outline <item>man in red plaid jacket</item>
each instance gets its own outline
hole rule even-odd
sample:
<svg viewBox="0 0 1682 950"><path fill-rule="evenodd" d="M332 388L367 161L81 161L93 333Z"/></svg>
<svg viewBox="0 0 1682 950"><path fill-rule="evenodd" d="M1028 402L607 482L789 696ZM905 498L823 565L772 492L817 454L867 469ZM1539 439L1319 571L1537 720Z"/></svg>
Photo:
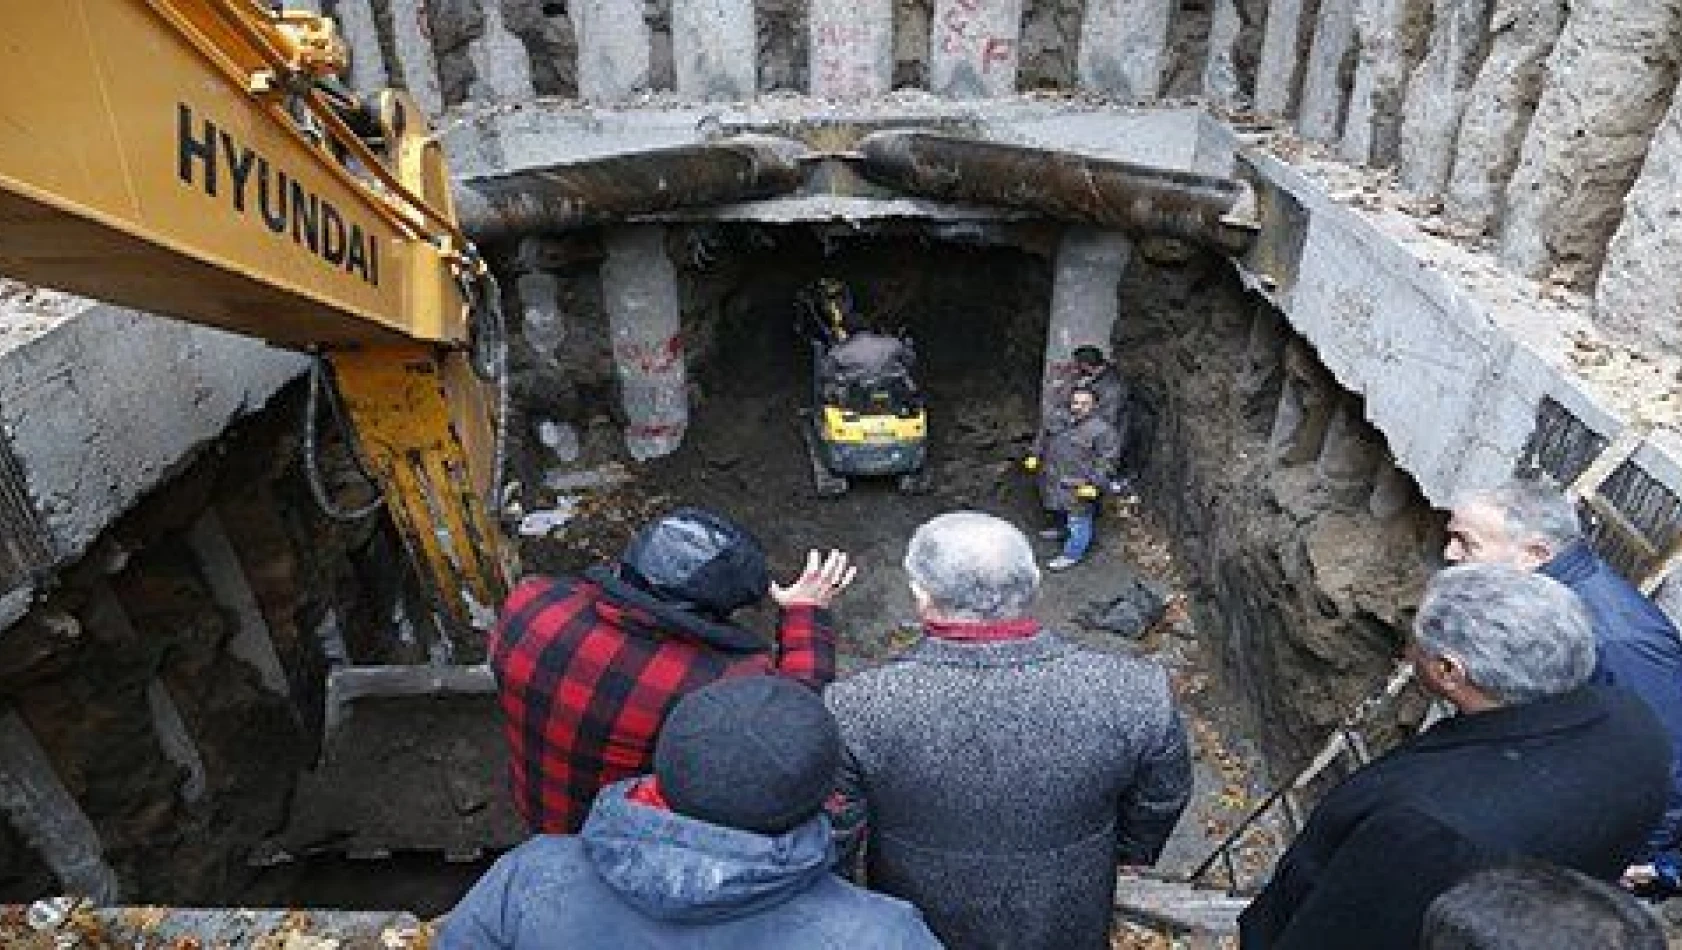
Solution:
<svg viewBox="0 0 1682 950"><path fill-rule="evenodd" d="M526 579L508 597L490 641L491 664L496 676L510 750L511 782L516 805L533 833L571 834L579 829L599 788L650 769L656 736L667 712L682 696L722 677L774 672L822 689L835 676L835 635L826 607L855 574L843 552L810 553L802 576L787 587L770 582L762 548L753 536L728 518L686 507L650 523L633 539L617 569L594 567L580 577ZM782 609L777 644L728 622L732 611L761 599L768 591Z"/></svg>

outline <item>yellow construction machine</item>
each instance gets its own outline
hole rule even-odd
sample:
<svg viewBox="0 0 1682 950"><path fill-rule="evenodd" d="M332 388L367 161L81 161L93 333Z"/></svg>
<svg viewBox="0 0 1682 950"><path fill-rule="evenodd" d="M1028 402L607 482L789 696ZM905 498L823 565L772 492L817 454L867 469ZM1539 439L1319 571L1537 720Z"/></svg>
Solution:
<svg viewBox="0 0 1682 950"><path fill-rule="evenodd" d="M515 570L514 551L497 518L506 396L504 330L493 278L458 224L441 151L414 102L394 90L360 102L337 82L347 56L331 20L241 0L0 0L7 78L0 86L0 274L261 339L316 356L311 403L334 382L353 436L459 662L483 656L484 632ZM346 723L356 703L372 695L401 697L395 714L420 731L465 694L475 706L471 734L453 746L486 748L490 677L482 666L339 668L328 676L324 773L336 752L378 758ZM436 848L466 856L520 834L506 806L459 818L463 806L434 791L473 767L499 787L494 755L428 765L450 775L383 777L307 776L299 794L400 796L413 789L439 798L441 840L386 829L344 846L370 855L408 847ZM331 798L315 812L343 816L371 803ZM320 828L303 828L285 846L310 845ZM426 706L426 697L457 697Z"/></svg>
<svg viewBox="0 0 1682 950"><path fill-rule="evenodd" d="M321 356L336 380L362 452L439 613L468 630L496 607L513 569L512 550L496 524L501 325L489 273L456 223L442 154L418 108L402 93L389 90L367 105L346 94L336 78L346 66L345 48L331 20L244 0L2 0L8 80L0 86L0 274L261 339Z"/></svg>

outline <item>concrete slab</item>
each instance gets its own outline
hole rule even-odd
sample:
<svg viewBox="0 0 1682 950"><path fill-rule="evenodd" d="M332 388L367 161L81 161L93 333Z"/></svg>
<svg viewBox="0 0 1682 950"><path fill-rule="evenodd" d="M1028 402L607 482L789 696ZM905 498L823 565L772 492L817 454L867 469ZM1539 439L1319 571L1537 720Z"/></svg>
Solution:
<svg viewBox="0 0 1682 950"><path fill-rule="evenodd" d="M1490 252L1430 233L1406 209L1406 199L1366 172L1299 156L1292 164L1256 150L1244 156L1260 176L1291 194L1307 212L1306 234L1295 284L1279 291L1263 287L1258 274L1247 274L1307 339L1343 386L1366 397L1367 418L1384 433L1399 464L1412 474L1433 504L1445 505L1459 490L1489 483L1510 473L1535 428L1544 396L1576 413L1591 430L1610 435L1626 424L1654 429L1677 426L1677 360L1621 353L1594 333L1585 298L1502 271ZM1666 452L1657 444L1643 451Z"/></svg>
<svg viewBox="0 0 1682 950"><path fill-rule="evenodd" d="M1127 109L1086 102L1009 97L987 100L986 105L940 100L917 93L896 94L876 100L848 104L797 96L762 100L743 107L721 108L643 103L640 108L595 108L572 102L540 101L517 109L484 107L454 112L439 131L456 177L466 180L653 149L702 143L719 134L749 132L798 138L801 130L848 124L875 129L891 127L936 127L1007 143L1071 151L1117 160L1185 170L1224 173L1231 169L1232 137L1223 125L1197 108Z"/></svg>
<svg viewBox="0 0 1682 950"><path fill-rule="evenodd" d="M17 292L0 297L0 434L22 471L25 489L47 531L52 551L65 563L79 557L115 518L174 472L193 452L218 436L234 419L260 408L306 365L299 356L249 339L47 291Z"/></svg>

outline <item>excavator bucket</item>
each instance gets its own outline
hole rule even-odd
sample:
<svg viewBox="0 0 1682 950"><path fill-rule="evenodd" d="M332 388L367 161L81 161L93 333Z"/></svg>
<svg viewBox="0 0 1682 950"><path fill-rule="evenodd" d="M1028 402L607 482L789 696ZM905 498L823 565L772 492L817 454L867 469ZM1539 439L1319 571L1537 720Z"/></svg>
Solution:
<svg viewBox="0 0 1682 950"><path fill-rule="evenodd" d="M258 862L272 864L307 855L328 853L376 860L405 852L441 853L448 861L468 861L515 846L527 835L507 793L507 750L501 730L494 679L487 666L344 667L333 672L328 679L324 742L319 766L301 777L287 827L263 849Z"/></svg>

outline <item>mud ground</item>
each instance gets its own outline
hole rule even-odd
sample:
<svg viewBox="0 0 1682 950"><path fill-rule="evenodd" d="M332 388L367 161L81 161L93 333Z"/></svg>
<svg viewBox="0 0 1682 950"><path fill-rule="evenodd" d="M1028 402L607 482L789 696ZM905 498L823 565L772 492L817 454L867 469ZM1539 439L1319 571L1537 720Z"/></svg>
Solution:
<svg viewBox="0 0 1682 950"><path fill-rule="evenodd" d="M914 527L938 513L964 508L988 511L1034 531L1045 523L1032 482L1019 466L1037 420L1039 369L1019 354L1037 354L1039 346L1000 346L994 332L973 309L912 325L920 356L919 381L929 401L931 491L920 495L900 494L891 482L860 481L841 499L817 500L799 427L799 409L808 403L809 361L787 320L727 321L692 381L690 430L678 453L642 466L628 465L618 444L618 422L605 412L581 425L582 462L556 473L619 472L624 480L578 492L537 491L530 499L535 508L571 509L571 518L547 535L524 539L523 562L528 572L568 573L615 559L637 526L678 505L698 505L730 514L762 538L776 576L789 580L799 571L808 549L841 548L859 564L859 578L836 605L844 673L893 654L918 635L900 559ZM1169 874L1189 871L1262 792L1260 757L1241 740L1240 710L1211 675L1186 599L1190 588L1146 499L1144 504L1110 506L1100 521L1097 544L1086 562L1067 573L1046 575L1037 615L1060 632L1100 648L1144 655L1166 664L1185 703L1197 758L1195 798L1160 864ZM313 859L278 870L248 895L254 903L377 909L399 906L427 916L446 911L470 883L477 868L409 854L395 862ZM1173 592L1166 618L1136 641L1082 626L1076 617L1096 601L1108 601L1128 573L1156 580ZM775 622L774 610L758 609L739 614L738 621L769 634ZM493 714L483 726L486 748L500 750L502 738ZM1056 546L1036 541L1046 559ZM1265 869L1265 853L1247 862Z"/></svg>
<svg viewBox="0 0 1682 950"><path fill-rule="evenodd" d="M923 495L903 495L889 482L861 481L842 499L813 498L809 463L800 435L798 410L808 402L804 363L777 356L778 348L798 346L792 335L771 332L716 350L731 357L700 375L701 391L681 450L634 473L631 481L579 500L578 517L553 537L534 539L526 545L527 569L567 572L613 558L638 524L678 505L697 505L728 513L756 533L765 545L775 574L785 580L797 574L807 550L835 547L847 551L859 566L858 579L835 606L844 672L889 656L918 635L901 561L906 543L917 524L939 513L966 508L995 513L1032 532L1046 524L1031 479L1019 468L1037 421L1038 368L1003 364L973 339L951 339L948 351L938 350L942 327L914 328L922 364L919 381L929 399L931 492ZM1087 561L1066 573L1045 575L1037 616L1061 633L1096 647L1147 656L1167 665L1186 706L1197 757L1196 794L1160 865L1171 873L1189 871L1263 792L1260 757L1239 738L1240 714L1209 672L1185 599L1189 587L1146 500L1127 506L1111 500L1099 524L1097 543ZM1107 601L1127 573L1158 580L1174 593L1166 618L1137 641L1083 626L1076 617L1096 601ZM769 634L776 616L762 609L738 617ZM1035 541L1045 559L1056 553L1056 545ZM1264 870L1266 857L1258 853L1248 861Z"/></svg>

